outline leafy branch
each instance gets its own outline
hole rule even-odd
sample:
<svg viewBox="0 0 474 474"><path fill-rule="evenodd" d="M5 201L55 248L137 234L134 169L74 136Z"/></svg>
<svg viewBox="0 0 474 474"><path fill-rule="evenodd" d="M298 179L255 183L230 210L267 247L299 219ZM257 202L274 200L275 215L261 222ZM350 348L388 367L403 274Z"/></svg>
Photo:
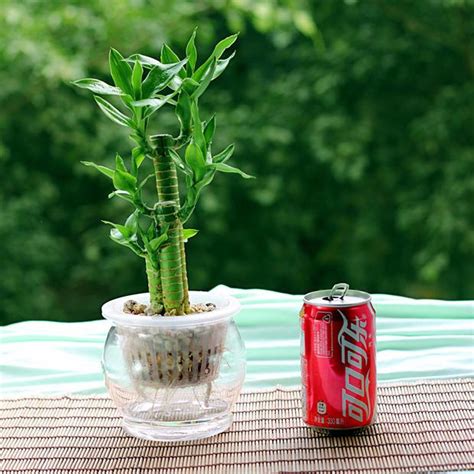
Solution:
<svg viewBox="0 0 474 474"><path fill-rule="evenodd" d="M236 173L247 179L252 177L227 162L234 152L234 144L217 153L213 154L212 145L216 129L216 115L204 121L200 115L199 100L211 83L225 71L235 53L223 59L223 55L236 41L238 35L232 35L217 43L209 57L198 67L198 54L195 42L196 34L195 29L187 43L185 59L180 59L167 43L163 45L159 60L142 54L134 54L126 58L114 49L110 49L109 64L113 85L93 78L82 79L74 82L76 86L91 91L100 110L113 122L129 129L134 146L127 161L117 154L114 169L90 162L83 162L84 165L92 167L110 179L115 190L108 197L126 200L134 209L123 225L105 221L111 228L110 237L113 241L132 250L135 254L145 259L152 313L183 314L190 312L184 243L196 234L198 230L182 228L193 213L203 189L211 183L217 172ZM176 135L149 133L150 118L164 106L173 106L180 130ZM153 177L158 198L152 207L143 200L143 190ZM154 173L142 177L141 166L146 158L153 162ZM185 191L184 203L180 203L178 173L184 175ZM118 107L104 96L120 102Z"/></svg>

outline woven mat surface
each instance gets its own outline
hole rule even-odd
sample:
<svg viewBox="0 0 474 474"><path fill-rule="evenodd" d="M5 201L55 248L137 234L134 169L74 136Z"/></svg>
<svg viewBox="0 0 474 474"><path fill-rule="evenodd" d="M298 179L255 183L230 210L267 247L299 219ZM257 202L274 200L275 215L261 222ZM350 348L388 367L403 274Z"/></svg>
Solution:
<svg viewBox="0 0 474 474"><path fill-rule="evenodd" d="M355 473L428 472L474 469L472 424L474 379L459 379L385 385L379 387L378 423L361 434L349 436L329 436L312 431L303 425L300 415L300 398L298 389L278 389L243 393L235 409L235 420L230 431L206 440L171 444L142 441L126 435L121 429L119 416L109 399L100 397L23 398L0 401L1 441L0 473L49 473L53 474L100 473L136 474L141 473L201 473L334 472Z"/></svg>

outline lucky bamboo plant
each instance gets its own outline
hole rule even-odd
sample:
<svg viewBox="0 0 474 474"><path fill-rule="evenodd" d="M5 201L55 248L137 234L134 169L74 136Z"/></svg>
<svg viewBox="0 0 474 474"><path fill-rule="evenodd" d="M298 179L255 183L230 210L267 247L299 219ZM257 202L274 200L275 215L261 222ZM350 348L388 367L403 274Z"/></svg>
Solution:
<svg viewBox="0 0 474 474"><path fill-rule="evenodd" d="M160 60L139 54L125 58L115 49L110 49L109 60L110 71L114 86L97 79L86 78L73 82L76 86L92 91L96 102L101 110L110 120L130 130L130 139L135 143L127 164L117 153L114 169L90 162L82 162L87 166L93 167L112 180L115 190L108 197L126 200L134 209L123 225L104 221L111 226L110 236L113 241L128 248L144 259L150 296L150 305L146 310L147 314L182 315L194 312L189 301L185 249L185 242L198 231L183 228L192 214L202 190L212 182L216 172L237 173L246 179L251 176L226 163L234 151L233 143L215 155L211 149L216 126L215 114L207 121L202 120L199 111L199 100L212 81L221 75L234 55L221 59L222 55L237 40L237 35L230 36L217 43L211 55L198 67L197 63L198 53L195 45L196 29L186 45L186 56L183 60L166 44L162 46ZM179 125L176 135L151 133L150 118L164 106L173 106ZM153 177L158 195L155 203L146 202L143 195L145 185L150 182ZM154 172L143 177L143 162L147 159L151 160ZM115 105L101 96L115 96L120 104ZM184 185L181 201L179 184ZM178 181L178 173L185 178Z"/></svg>

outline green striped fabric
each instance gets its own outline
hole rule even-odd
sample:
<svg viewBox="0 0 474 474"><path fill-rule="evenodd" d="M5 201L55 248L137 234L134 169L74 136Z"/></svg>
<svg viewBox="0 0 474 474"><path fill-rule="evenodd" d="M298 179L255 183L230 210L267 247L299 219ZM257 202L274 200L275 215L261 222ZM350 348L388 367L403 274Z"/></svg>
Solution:
<svg viewBox="0 0 474 474"><path fill-rule="evenodd" d="M473 353L474 301L459 301L419 300L387 295L373 295L373 302L377 312L378 380L385 381L434 377L464 377L474 375ZM100 363L103 344L110 324L104 320L79 323L66 323L31 321L14 324L0 328L2 340L1 393L5 396L35 394L56 394L71 393L80 394L105 393ZM236 320L247 348L247 365L246 388L268 387L278 385L292 386L300 383L299 362L299 329L298 318L302 297L263 290L241 290L221 286L217 289L239 298L243 310L237 315Z"/></svg>

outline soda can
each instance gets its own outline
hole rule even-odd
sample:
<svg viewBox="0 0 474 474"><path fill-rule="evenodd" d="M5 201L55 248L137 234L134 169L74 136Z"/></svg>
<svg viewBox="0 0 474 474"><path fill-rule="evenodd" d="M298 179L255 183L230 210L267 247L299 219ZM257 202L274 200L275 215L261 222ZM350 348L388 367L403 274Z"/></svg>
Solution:
<svg viewBox="0 0 474 474"><path fill-rule="evenodd" d="M371 303L371 297L368 293L349 289L349 285L340 282L330 290L324 290L308 293L304 298L304 303L300 313L301 336L302 405L304 422L311 427L324 430L353 430L363 428L372 424L376 416L376 352L375 311Z"/></svg>

